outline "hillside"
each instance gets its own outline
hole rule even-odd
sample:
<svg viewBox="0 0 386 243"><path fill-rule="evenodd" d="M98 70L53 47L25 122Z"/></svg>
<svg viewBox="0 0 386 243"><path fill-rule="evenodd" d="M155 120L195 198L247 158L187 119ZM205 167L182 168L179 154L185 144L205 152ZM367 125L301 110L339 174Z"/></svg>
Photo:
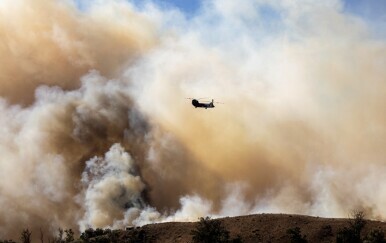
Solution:
<svg viewBox="0 0 386 243"><path fill-rule="evenodd" d="M230 238L233 239L239 235L242 242L284 242L291 242L288 229L293 229L298 226L301 231L301 235L305 235L308 242L335 242L338 231L349 226L353 219L345 219L325 218L297 215L273 214L258 214L254 215L222 218L215 220L221 222L224 227L230 232ZM170 222L168 223L163 223L146 225L142 227L130 228L123 230L113 231L108 234L93 237L88 240L90 242L159 242L165 243L170 242L193 242L192 239L191 231L197 227L198 222ZM384 222L367 220L361 234L363 239L370 231L376 229L386 232L386 223Z"/></svg>

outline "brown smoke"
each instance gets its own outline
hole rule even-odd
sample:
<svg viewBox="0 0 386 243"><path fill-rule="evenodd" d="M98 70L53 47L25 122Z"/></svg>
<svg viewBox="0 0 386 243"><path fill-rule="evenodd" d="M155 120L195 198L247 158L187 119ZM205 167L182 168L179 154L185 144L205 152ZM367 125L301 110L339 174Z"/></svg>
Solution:
<svg viewBox="0 0 386 243"><path fill-rule="evenodd" d="M1 71L0 82L2 135L1 142L2 157L0 164L3 181L0 186L2 215L0 230L0 237L18 235L21 229L29 227L36 233L40 227L46 230L61 227L77 227L76 222L81 217L82 203L75 197L81 190L80 180L85 161L96 155L105 153L112 144L123 139L123 130L129 126L128 118L131 105L130 98L118 90L120 85L111 85L103 78L93 71L81 82L80 77L95 69L106 77L115 77L122 67L129 64L144 52L153 46L156 41L150 22L144 16L135 12L130 5L122 3L102 3L96 4L86 12L80 12L70 2L64 1L36 0L32 1L1 1L0 6L0 61ZM80 88L75 91L63 91L74 88ZM19 104L28 106L23 108Z"/></svg>
<svg viewBox="0 0 386 243"><path fill-rule="evenodd" d="M208 214L218 216L265 212L304 213L322 216L346 216L351 209L362 208L373 218L385 218L386 190L381 186L385 184L386 98L386 42L371 37L365 22L342 11L341 2L332 0L322 3L279 1L220 1L207 1L199 15L188 21L174 10L160 10L150 4L140 11L125 1L98 1L81 11L68 1L26 0L0 2L0 96L1 127L0 148L0 174L3 179L0 185L0 238L16 237L22 228L53 230L59 227L83 230L88 227L113 227L169 220L193 220ZM208 96L226 104L216 104L214 109L194 109L186 98ZM271 20L268 30L264 29L263 18L259 10L262 6L272 8L278 15L278 22Z"/></svg>
<svg viewBox="0 0 386 243"><path fill-rule="evenodd" d="M384 218L383 204L386 198L378 184L383 180L385 153L382 148L385 141L385 41L372 38L365 22L342 11L342 5L338 0L324 3L265 1L260 2L244 1L246 5L225 1L213 1L213 5L206 5L203 12L185 35L175 39L165 39L162 48L148 56L129 71L129 77L137 81L137 93L133 92L141 110L164 129L174 135L197 160L201 169L216 175L215 183L236 184L234 195L238 195L243 202L247 199L240 212L283 212L304 213L326 216L345 216L354 208L366 209L370 217ZM272 7L282 18L282 22L274 29L266 32L257 28L261 16L258 11L250 13L251 8L259 9L260 5ZM219 105L213 110L188 109L182 97L197 97L208 96L220 99L225 105ZM227 200L232 201L232 193L225 196L220 192L203 197L215 202L213 209L228 214L234 209L225 207Z"/></svg>
<svg viewBox="0 0 386 243"><path fill-rule="evenodd" d="M129 5L121 3L98 4L86 13L79 12L74 5L67 1L58 1L36 0L31 1L18 0L14 1L3 1L0 5L0 31L1 39L0 50L1 60L0 95L14 102L30 103L33 99L34 89L40 84L57 85L66 89L71 89L79 86L79 78L91 69L97 69L103 76L112 77L117 73L124 63L129 63L154 44L155 40L151 24L142 16L134 11Z"/></svg>

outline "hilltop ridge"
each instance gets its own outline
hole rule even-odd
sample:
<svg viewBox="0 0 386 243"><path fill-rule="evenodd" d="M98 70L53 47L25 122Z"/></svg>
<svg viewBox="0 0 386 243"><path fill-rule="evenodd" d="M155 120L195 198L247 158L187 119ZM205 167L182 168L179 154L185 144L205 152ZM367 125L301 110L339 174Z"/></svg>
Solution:
<svg viewBox="0 0 386 243"><path fill-rule="evenodd" d="M291 242L291 234L288 230L296 231L297 226L300 230L299 234L309 242L336 242L336 237L339 231L342 232L343 229L348 227L353 223L353 219L341 218L327 218L299 215L277 214L256 214L252 215L213 219L213 221L220 221L227 231L229 231L230 239L238 238L242 242L249 243L261 242L282 243ZM198 222L169 222L163 223L151 224L140 227L130 227L125 230L121 230L107 231L107 233L97 236L90 238L87 242L160 242L165 243L186 242L193 242L191 233L197 226ZM386 222L368 220L364 220L365 223L361 235L362 239L372 231L377 230L380 232L386 232ZM80 240L74 242L85 242ZM110 238L114 234L113 239Z"/></svg>

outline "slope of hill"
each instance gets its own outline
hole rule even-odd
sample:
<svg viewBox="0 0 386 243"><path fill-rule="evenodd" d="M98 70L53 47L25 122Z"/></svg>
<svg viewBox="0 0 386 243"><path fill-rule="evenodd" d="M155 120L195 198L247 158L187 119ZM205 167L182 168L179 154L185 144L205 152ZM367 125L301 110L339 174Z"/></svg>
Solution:
<svg viewBox="0 0 386 243"><path fill-rule="evenodd" d="M272 242L270 243L279 242L283 243L291 242L289 230L299 227L301 235L305 237L309 242L335 242L338 232L352 223L352 219L345 219L325 218L297 215L273 214L258 214L254 215L222 218L215 220L220 222L230 234L230 238L234 240L238 235L242 242ZM171 222L167 223L163 223L146 225L142 227L130 228L123 230L112 231L113 233L102 235L96 237L90 238L89 242L160 242L164 243L169 242L193 242L192 238L191 231L197 227L198 222ZM386 222L365 220L366 223L361 233L362 239L370 232L376 229L380 231L386 232ZM114 235L114 239L110 238Z"/></svg>

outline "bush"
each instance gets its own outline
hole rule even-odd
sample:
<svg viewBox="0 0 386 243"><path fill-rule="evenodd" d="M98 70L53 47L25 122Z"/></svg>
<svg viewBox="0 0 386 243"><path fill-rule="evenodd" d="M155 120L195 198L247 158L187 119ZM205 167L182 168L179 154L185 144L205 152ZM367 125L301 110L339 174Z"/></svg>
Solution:
<svg viewBox="0 0 386 243"><path fill-rule="evenodd" d="M289 235L291 243L307 243L306 236L302 236L301 233L301 231L299 227L295 227L287 230L287 234Z"/></svg>
<svg viewBox="0 0 386 243"><path fill-rule="evenodd" d="M349 224L349 227L345 227L342 229L338 231L336 241L338 243L361 243L362 241L360 234L366 223L364 216L365 216L363 212L361 211L354 211L352 214L353 217Z"/></svg>
<svg viewBox="0 0 386 243"><path fill-rule="evenodd" d="M94 236L94 230L92 228L88 228L90 229L87 229L83 232L81 233L80 238L81 240L86 241Z"/></svg>
<svg viewBox="0 0 386 243"><path fill-rule="evenodd" d="M64 232L62 228L58 228L58 235L53 237L52 239L48 239L48 243L64 243L63 236ZM41 230L41 241L43 241L43 234Z"/></svg>
<svg viewBox="0 0 386 243"><path fill-rule="evenodd" d="M22 231L21 236L20 238L22 243L31 243L31 232L27 229L26 229Z"/></svg>
<svg viewBox="0 0 386 243"><path fill-rule="evenodd" d="M88 229L86 229L82 234L81 232L80 238L81 240L86 241L90 240L92 238L104 235L104 233L103 229L98 228L94 230L95 229L90 228Z"/></svg>
<svg viewBox="0 0 386 243"><path fill-rule="evenodd" d="M365 215L363 211L354 211L352 215L352 219L353 218L350 222L350 227L354 232L356 234L360 236L360 234L366 223L365 219Z"/></svg>
<svg viewBox="0 0 386 243"><path fill-rule="evenodd" d="M110 243L110 240L108 236L106 235L100 235L98 236L97 236L88 241L88 242L93 243Z"/></svg>
<svg viewBox="0 0 386 243"><path fill-rule="evenodd" d="M229 242L234 243L242 243L243 242L241 236L239 235L237 235L236 238L233 239Z"/></svg>
<svg viewBox="0 0 386 243"><path fill-rule="evenodd" d="M318 233L318 237L321 241L322 240L329 237L333 236L332 229L331 225L327 225L323 226L319 231Z"/></svg>
<svg viewBox="0 0 386 243"><path fill-rule="evenodd" d="M98 229L95 229L94 234L95 238L97 236L101 236L105 234L104 230L100 228L96 228Z"/></svg>
<svg viewBox="0 0 386 243"><path fill-rule="evenodd" d="M143 229L135 229L132 233L129 239L129 243L135 243L142 242L140 243L148 242L147 240L146 233Z"/></svg>
<svg viewBox="0 0 386 243"><path fill-rule="evenodd" d="M191 231L191 235L193 236L193 242L198 243L225 243L229 242L229 231L225 229L225 228L221 223L221 221L217 220L211 220L210 217L203 218L201 217L195 229Z"/></svg>
<svg viewBox="0 0 386 243"><path fill-rule="evenodd" d="M360 243L361 241L360 237L354 233L354 232L351 228L347 227L344 227L344 228L340 230L337 232L336 243Z"/></svg>
<svg viewBox="0 0 386 243"><path fill-rule="evenodd" d="M119 238L119 231L117 230L110 230L109 237L111 240L111 242L118 242Z"/></svg>
<svg viewBox="0 0 386 243"><path fill-rule="evenodd" d="M63 240L67 243L74 241L74 231L73 233L72 229L69 229L64 231L66 236L65 235L65 240Z"/></svg>
<svg viewBox="0 0 386 243"><path fill-rule="evenodd" d="M376 229L371 231L370 231L365 238L364 243L386 243L385 236L384 237L384 232L380 230Z"/></svg>

